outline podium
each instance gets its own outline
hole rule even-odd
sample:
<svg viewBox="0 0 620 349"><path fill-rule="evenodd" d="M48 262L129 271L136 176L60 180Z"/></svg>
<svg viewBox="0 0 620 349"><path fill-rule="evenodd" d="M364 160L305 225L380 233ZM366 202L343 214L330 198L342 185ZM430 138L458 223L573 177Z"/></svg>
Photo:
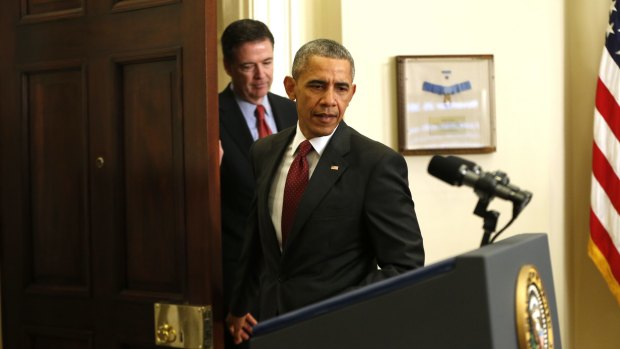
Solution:
<svg viewBox="0 0 620 349"><path fill-rule="evenodd" d="M385 348L389 349L412 348L468 348L485 349L562 348L561 343L548 241L546 234L521 234L475 250L308 306L259 323L255 328L250 344L251 349L276 349Z"/></svg>

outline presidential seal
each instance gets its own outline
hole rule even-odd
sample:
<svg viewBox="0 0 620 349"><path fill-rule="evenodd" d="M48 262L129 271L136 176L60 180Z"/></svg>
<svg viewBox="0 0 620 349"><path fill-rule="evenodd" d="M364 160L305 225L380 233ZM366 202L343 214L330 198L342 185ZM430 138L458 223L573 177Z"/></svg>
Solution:
<svg viewBox="0 0 620 349"><path fill-rule="evenodd" d="M550 311L547 299L539 273L534 265L524 265L520 270L517 282L515 299L516 303L516 320L519 349L554 349L553 330Z"/></svg>

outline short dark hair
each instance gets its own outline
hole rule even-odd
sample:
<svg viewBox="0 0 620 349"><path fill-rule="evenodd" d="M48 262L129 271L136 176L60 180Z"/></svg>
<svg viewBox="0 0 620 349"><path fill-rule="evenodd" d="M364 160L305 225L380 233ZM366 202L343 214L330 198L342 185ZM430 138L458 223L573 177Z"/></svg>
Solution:
<svg viewBox="0 0 620 349"><path fill-rule="evenodd" d="M247 42L261 41L265 39L269 39L273 47L274 44L274 38L268 27L263 23L259 21L251 19L241 19L229 24L224 31L221 37L221 42L224 59L225 62L233 62L235 57L234 50L238 47Z"/></svg>
<svg viewBox="0 0 620 349"><path fill-rule="evenodd" d="M349 51L342 45L334 40L326 39L316 39L305 44L298 50L293 61L292 72L292 78L297 79L302 72L307 68L307 63L312 56L317 56L329 58L346 60L350 63L352 79L354 78L355 72L355 67L353 58Z"/></svg>

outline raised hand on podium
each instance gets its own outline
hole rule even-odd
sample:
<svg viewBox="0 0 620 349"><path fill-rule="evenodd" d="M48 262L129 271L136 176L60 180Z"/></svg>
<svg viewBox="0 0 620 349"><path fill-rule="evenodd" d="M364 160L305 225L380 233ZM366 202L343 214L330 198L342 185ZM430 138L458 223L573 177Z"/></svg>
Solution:
<svg viewBox="0 0 620 349"><path fill-rule="evenodd" d="M249 313L246 314L240 317L235 316L229 313L226 319L226 324L233 338L235 344L239 344L245 341L249 340L250 336L252 333L252 328L257 324L257 320Z"/></svg>

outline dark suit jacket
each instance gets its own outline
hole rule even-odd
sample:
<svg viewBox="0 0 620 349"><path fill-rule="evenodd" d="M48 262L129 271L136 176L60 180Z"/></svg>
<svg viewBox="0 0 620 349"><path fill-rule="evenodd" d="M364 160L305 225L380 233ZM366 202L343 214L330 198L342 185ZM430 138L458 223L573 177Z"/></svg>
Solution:
<svg viewBox="0 0 620 349"><path fill-rule="evenodd" d="M296 128L291 128L256 142L251 151L253 165L257 182L257 197L253 204L248 235L241 261L243 273L242 282L236 290L231 307L233 315L240 316L250 311L259 294L260 321L290 311L357 287L365 285L422 266L425 260L421 235L408 185L407 166L403 157L391 149L358 133L342 121L323 153L310 179L299 205L296 218L283 250L280 251L268 207L268 197L273 178L287 145L292 141ZM254 269L263 260L265 276L259 286Z"/></svg>
<svg viewBox="0 0 620 349"><path fill-rule="evenodd" d="M251 201L254 194L254 180L250 163L249 150L254 141L241 111L229 86L219 94L220 139L224 150L224 154L220 168L222 243L224 290L224 297L227 305L234 285L234 276L238 269L237 262L242 248L247 217L249 213ZM281 130L296 125L297 115L294 101L269 93L268 97L277 126Z"/></svg>

